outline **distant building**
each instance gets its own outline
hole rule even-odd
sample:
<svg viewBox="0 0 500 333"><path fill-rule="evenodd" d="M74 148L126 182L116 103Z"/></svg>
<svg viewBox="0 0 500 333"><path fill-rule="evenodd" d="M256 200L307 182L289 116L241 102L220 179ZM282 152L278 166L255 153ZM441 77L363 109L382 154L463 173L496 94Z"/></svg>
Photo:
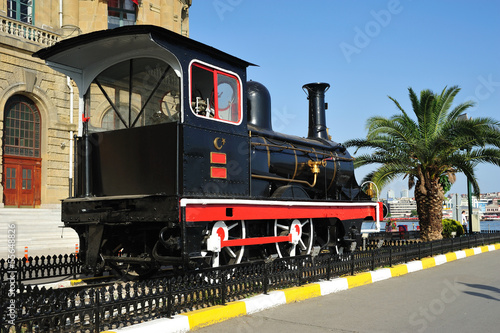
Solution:
<svg viewBox="0 0 500 333"><path fill-rule="evenodd" d="M387 192L387 198L388 200L393 199L395 199L395 194L394 190L390 189Z"/></svg>
<svg viewBox="0 0 500 333"><path fill-rule="evenodd" d="M408 198L403 198L399 200L392 200L387 202L388 209L391 217L410 217L412 212L413 211L417 209L416 201L412 199Z"/></svg>
<svg viewBox="0 0 500 333"><path fill-rule="evenodd" d="M496 201L495 202L495 203L490 204L485 207L485 214L488 215L500 215L500 207Z"/></svg>
<svg viewBox="0 0 500 333"><path fill-rule="evenodd" d="M401 192L401 198L409 198L409 190L407 189L402 189Z"/></svg>

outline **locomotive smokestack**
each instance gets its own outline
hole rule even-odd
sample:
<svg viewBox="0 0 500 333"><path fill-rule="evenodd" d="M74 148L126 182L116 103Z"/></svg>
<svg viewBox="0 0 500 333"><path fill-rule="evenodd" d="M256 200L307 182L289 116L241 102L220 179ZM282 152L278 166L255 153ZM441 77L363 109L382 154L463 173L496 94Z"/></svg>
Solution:
<svg viewBox="0 0 500 333"><path fill-rule="evenodd" d="M330 85L327 83L310 83L306 84L302 87L308 96L309 104L309 125L308 136L309 138L329 140L326 124L326 114L325 116L326 105L324 100L325 92L329 89Z"/></svg>

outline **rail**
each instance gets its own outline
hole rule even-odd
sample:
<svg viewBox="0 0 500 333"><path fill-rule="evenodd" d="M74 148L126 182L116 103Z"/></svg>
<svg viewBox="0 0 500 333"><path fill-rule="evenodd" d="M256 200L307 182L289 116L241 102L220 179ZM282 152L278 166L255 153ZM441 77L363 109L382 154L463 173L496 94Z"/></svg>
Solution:
<svg viewBox="0 0 500 333"><path fill-rule="evenodd" d="M43 29L36 27L32 25L1 16L0 19L0 35L5 35L13 37L38 44L43 47L51 46L58 42L61 38L61 36Z"/></svg>
<svg viewBox="0 0 500 333"><path fill-rule="evenodd" d="M449 252L500 242L500 232L495 232L429 242L407 243L400 246L378 248L342 255L321 254L315 257L309 256L301 256L277 259L273 261L253 263L187 272L162 278L143 281L116 283L112 285L88 286L58 289L47 289L19 284L17 293L13 297L9 296L9 284L1 283L1 332L97 332L114 329L158 318L169 318L174 315L242 299L257 294L266 294L272 290L297 286L341 276L407 262ZM14 313L12 321L13 326L9 325L10 313ZM15 308L10 312L9 306Z"/></svg>

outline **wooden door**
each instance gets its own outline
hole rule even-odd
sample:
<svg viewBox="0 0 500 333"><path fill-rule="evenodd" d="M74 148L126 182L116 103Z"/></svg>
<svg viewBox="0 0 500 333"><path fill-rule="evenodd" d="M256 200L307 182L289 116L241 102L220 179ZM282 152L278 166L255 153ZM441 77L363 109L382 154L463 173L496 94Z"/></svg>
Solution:
<svg viewBox="0 0 500 333"><path fill-rule="evenodd" d="M13 157L5 157L4 160L4 205L7 207L35 207L40 205L40 184L41 186L40 169L41 163L40 159L36 159Z"/></svg>
<svg viewBox="0 0 500 333"><path fill-rule="evenodd" d="M16 95L8 99L5 108L3 148L3 170L4 205L12 207L35 207L40 205L41 183L40 132L40 115L35 103L25 96Z"/></svg>

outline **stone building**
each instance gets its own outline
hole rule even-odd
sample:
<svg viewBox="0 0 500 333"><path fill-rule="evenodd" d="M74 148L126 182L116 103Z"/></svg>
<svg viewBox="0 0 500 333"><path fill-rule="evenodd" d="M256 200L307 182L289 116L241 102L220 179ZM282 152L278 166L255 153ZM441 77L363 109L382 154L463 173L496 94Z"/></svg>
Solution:
<svg viewBox="0 0 500 333"><path fill-rule="evenodd" d="M0 3L0 137L1 141L0 162L0 207L50 207L69 195L72 187L73 159L73 137L78 134L78 121L81 102L76 87L70 78L55 72L31 54L58 41L84 33L126 25L143 24L158 25L183 35L189 36L189 10L192 0L62 0L58 1L40 0L5 0ZM103 113L102 126L114 126L112 120Z"/></svg>

